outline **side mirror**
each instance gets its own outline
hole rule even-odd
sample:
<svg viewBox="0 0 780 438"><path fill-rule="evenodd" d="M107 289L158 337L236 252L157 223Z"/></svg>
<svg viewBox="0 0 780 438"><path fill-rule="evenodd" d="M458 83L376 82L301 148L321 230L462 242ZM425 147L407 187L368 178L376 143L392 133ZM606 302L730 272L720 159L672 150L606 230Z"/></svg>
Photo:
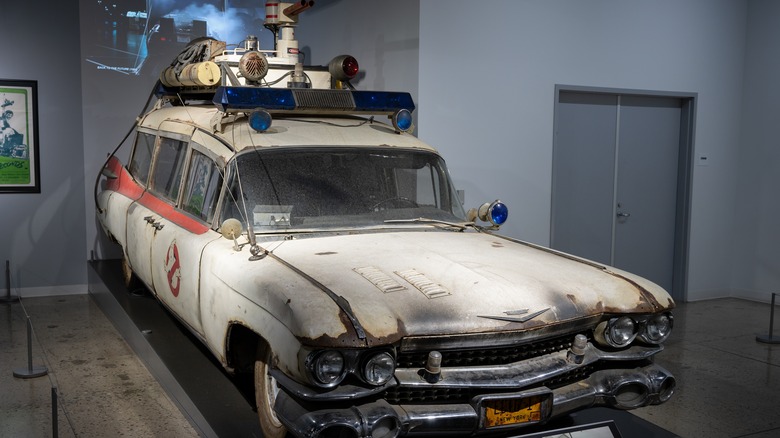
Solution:
<svg viewBox="0 0 780 438"><path fill-rule="evenodd" d="M234 218L227 218L222 224L220 228L220 234L227 239L233 240L234 244L234 248L236 251L240 251L240 247L238 246L237 239L243 232L243 227L240 221Z"/></svg>
<svg viewBox="0 0 780 438"><path fill-rule="evenodd" d="M477 218L484 222L488 222L496 229L506 222L508 215L508 207L499 200L496 200L491 203L485 203L478 207L470 209L467 214L467 219L473 223Z"/></svg>

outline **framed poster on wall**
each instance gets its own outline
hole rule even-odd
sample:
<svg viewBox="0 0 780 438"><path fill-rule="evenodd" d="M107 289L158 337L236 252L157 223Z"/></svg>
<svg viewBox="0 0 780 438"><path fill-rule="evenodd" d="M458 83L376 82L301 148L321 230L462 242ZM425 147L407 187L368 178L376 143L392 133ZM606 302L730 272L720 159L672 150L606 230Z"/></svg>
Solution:
<svg viewBox="0 0 780 438"><path fill-rule="evenodd" d="M40 193L40 184L38 143L37 81L0 79L0 193Z"/></svg>

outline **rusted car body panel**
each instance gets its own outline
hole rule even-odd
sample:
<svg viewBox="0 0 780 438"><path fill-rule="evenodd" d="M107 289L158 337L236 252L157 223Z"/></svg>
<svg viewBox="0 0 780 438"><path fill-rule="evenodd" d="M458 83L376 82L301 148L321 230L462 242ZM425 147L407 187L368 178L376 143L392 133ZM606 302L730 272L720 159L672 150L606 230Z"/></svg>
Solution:
<svg viewBox="0 0 780 438"><path fill-rule="evenodd" d="M540 388L548 380L610 361L640 362L649 360L661 347L640 345L615 354L590 344L580 365L565 361L574 333L591 331L599 322L612 315L653 314L673 308L674 303L664 290L641 277L542 247L488 232L454 231L428 224L388 224L370 227L349 227L298 233L259 234L258 243L270 252L259 260L250 260L245 235L235 242L220 235L214 225L204 226L157 199L134 181L125 168L115 161L112 168L120 175L100 195L103 225L123 246L135 272L176 315L197 334L228 369L228 335L235 324L259 334L273 346L277 381L287 383L296 397L280 396L276 409L306 417L319 399L340 401L357 396L375 399L377 390L344 387L343 391L302 390L308 379L300 357L302 349L367 349L390 346L400 355L419 356L427 351L482 351L552 339L561 344L542 357L474 368L460 365L443 368L443 382L431 383L419 378L426 361L421 358L397 366L394 385L407 391L472 390L505 392L520 388ZM355 148L377 146L433 151L429 146L380 126L345 131L335 127L280 120L277 133L255 138L249 133L234 136L259 149L336 146ZM479 414L472 403L441 404L438 408L455 412L463 425L444 420L411 427L437 409L411 400L402 411L389 401L372 401L378 419L392 413L411 432L481 429ZM571 387L555 389L549 415L597 403L598 394L613 391L596 383L604 380L590 376ZM171 117L181 112L157 110L141 121L144 128L194 132L218 145L237 133L216 134L192 127L213 117L214 110L190 108L191 118L184 127L172 129ZM226 164L249 145L232 143L238 154L225 147L211 149L211 156ZM660 385L647 375L669 376L650 363L645 371L635 371L649 387ZM586 401L570 400L574 390L584 392ZM347 316L335 296L350 304ZM320 432L297 425L299 434ZM597 373L621 374L604 368ZM176 267L170 260L175 250Z"/></svg>

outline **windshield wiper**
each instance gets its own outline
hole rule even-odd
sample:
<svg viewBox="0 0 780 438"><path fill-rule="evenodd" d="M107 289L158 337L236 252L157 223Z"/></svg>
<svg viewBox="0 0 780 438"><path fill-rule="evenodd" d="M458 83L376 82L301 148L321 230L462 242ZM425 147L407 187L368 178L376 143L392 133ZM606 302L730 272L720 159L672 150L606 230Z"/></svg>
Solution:
<svg viewBox="0 0 780 438"><path fill-rule="evenodd" d="M460 231L462 231L469 227L478 228L473 222L467 222L457 223L434 219L419 217L420 218L404 219L389 219L384 221L384 223L428 223L434 225L443 225L449 227L456 228Z"/></svg>

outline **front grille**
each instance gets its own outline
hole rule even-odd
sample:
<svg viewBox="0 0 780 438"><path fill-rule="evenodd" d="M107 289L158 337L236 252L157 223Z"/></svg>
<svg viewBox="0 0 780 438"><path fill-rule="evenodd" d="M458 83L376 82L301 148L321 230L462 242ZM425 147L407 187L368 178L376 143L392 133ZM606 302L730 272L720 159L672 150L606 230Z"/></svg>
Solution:
<svg viewBox="0 0 780 438"><path fill-rule="evenodd" d="M572 345L574 334L567 335L526 344L480 349L458 350L441 350L442 356L442 367L459 367L504 365L568 349ZM399 368L424 368L427 359L428 351L403 352L399 353L397 360Z"/></svg>
<svg viewBox="0 0 780 438"><path fill-rule="evenodd" d="M457 349L442 349L442 368L465 367L494 366L506 365L570 349L576 333L521 344L487 348ZM510 388L502 389L475 387L448 388L443 386L414 387L393 387L386 392L384 398L391 404L461 403L467 403L474 397L481 394L490 393L512 392L527 388ZM570 384L586 378L594 371L594 366L585 366L560 375L555 376L534 386L545 386L552 389ZM397 358L398 368L424 369L428 351L400 352ZM592 338L591 334L587 333L588 339Z"/></svg>
<svg viewBox="0 0 780 438"><path fill-rule="evenodd" d="M384 395L385 400L392 404L400 404L467 403L475 396L488 393L495 394L505 392L515 392L522 389L532 389L528 388L489 389L485 388L428 388L392 387ZM543 386L552 389L559 388L586 378L596 370L595 365L590 365L554 377L541 383L538 387Z"/></svg>

